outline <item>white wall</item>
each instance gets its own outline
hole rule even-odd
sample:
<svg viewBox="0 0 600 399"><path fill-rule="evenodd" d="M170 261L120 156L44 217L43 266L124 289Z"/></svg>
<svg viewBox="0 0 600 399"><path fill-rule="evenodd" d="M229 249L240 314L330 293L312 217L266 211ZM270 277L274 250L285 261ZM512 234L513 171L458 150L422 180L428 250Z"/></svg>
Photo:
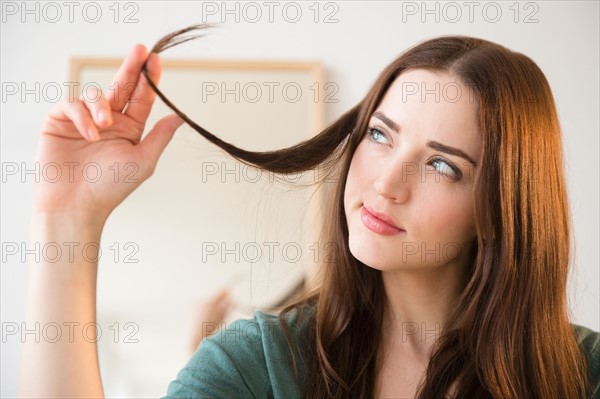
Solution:
<svg viewBox="0 0 600 399"><path fill-rule="evenodd" d="M530 56L546 73L555 95L564 133L567 171L576 245L573 277L568 285L574 321L598 331L600 327L598 234L599 228L598 114L599 104L598 2L555 1L520 3L518 17L513 2L476 2L471 21L468 7L464 2L446 3L427 2L427 9L438 7L439 14L423 14L422 2L366 2L296 3L287 7L288 22L281 13L286 3L276 2L272 23L268 19L268 4L257 2L264 15L257 23L250 23L256 9L247 8L236 23L234 14L224 15L224 27L212 31L207 39L185 44L167 51L162 57L186 58L320 60L326 66L326 80L338 85L337 103L327 104L325 121L330 122L358 101L383 67L403 50L419 41L442 34L465 34L492 40ZM123 57L133 44L140 42L150 46L163 34L192 23L220 20L220 15L207 18L202 6L223 9L221 2L160 2L94 3L82 14L85 3L76 2L71 23L67 5L60 1L48 7L45 3L28 2L26 7L40 11L24 15L22 2L2 2L1 48L2 97L1 112L1 151L3 167L9 162L32 162L34 148L42 120L52 105L42 93L38 100L30 93L23 101L19 95L6 95L7 84L16 83L32 89L38 81L41 87L50 82L67 82L69 57ZM181 363L181 359L172 359L164 348L152 353L154 373L145 375L143 364L128 364L139 368L137 373L114 369L107 377L107 391L119 395L155 396L165 394L165 381ZM8 177L2 185L1 242L27 242L30 208L32 201L30 185ZM24 320L27 266L14 257L3 259L1 271L1 314L3 326ZM15 397L20 345L18 340L3 337L1 356L2 397ZM178 296L178 287L164 287L164 298ZM295 4L302 9L300 22L293 23ZM178 326L163 326L166 334L175 334ZM101 10L101 19L93 24L95 6ZM333 12L337 22L324 23L325 16ZM137 22L123 23L125 17L133 12ZM136 383L116 383L120 376L126 376ZM131 296L141 289L131 280ZM58 9L62 14L60 21L52 23ZM497 22L493 22L498 8L502 13ZM455 23L457 7L463 16ZM530 13L535 21L523 22ZM316 7L321 11L314 23ZM121 10L115 22L115 8ZM126 349L117 356L129 356ZM230 2L227 7L234 9L236 3Z"/></svg>

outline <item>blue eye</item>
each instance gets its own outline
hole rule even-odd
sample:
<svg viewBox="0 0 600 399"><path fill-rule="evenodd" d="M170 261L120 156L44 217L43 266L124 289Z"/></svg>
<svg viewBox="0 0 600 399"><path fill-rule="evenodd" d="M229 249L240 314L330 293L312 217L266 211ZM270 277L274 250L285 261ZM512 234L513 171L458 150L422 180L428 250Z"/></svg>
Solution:
<svg viewBox="0 0 600 399"><path fill-rule="evenodd" d="M462 179L463 175L460 169L456 165L449 161L440 157L436 157L428 162L441 174L447 176L450 181L456 182ZM366 134L367 139L371 142L375 144L382 145L388 145L387 136L384 132L376 128L368 128Z"/></svg>
<svg viewBox="0 0 600 399"><path fill-rule="evenodd" d="M387 141L387 136L382 132L379 130L375 128L368 128L367 131L367 139L377 144L386 144L381 142L375 137L377 136L384 137Z"/></svg>
<svg viewBox="0 0 600 399"><path fill-rule="evenodd" d="M453 181L459 181L462 177L462 173L459 168L458 168L452 163L441 158L435 158L430 161L431 165L443 174L447 176Z"/></svg>

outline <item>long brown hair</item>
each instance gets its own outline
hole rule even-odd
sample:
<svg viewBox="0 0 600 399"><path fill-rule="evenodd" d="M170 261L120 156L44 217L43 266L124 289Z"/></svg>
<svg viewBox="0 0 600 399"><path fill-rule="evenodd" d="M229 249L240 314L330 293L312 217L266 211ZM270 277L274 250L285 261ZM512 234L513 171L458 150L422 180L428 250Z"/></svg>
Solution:
<svg viewBox="0 0 600 399"><path fill-rule="evenodd" d="M421 68L450 73L469 85L477 95L483 150L480 166L474 178L475 210L477 238L473 245L468 282L434 347L423 382L419 387L417 398L442 398L449 394L451 386L457 398L579 398L590 394L586 357L579 349L570 320L566 291L570 260L570 217L563 167L561 133L552 92L543 73L530 58L489 41L463 36L446 36L425 41L407 50L385 68L362 100L316 136L289 148L266 152L249 152L225 142L196 124L180 111L150 82L161 99L204 137L243 163L280 174L303 172L320 167L326 169L323 179L335 173L339 182L329 197L326 214L332 217L322 231L322 241L334 243L335 262L322 265L319 284L282 311L279 316L297 369L285 315L294 309L317 308L310 318L306 354L306 398L374 397L385 294L380 271L365 266L350 254L343 200L345 181L354 152L364 136L369 119L392 82L405 70ZM204 30L209 25L194 25L163 37L151 50L156 53L196 37L183 37L186 32Z"/></svg>

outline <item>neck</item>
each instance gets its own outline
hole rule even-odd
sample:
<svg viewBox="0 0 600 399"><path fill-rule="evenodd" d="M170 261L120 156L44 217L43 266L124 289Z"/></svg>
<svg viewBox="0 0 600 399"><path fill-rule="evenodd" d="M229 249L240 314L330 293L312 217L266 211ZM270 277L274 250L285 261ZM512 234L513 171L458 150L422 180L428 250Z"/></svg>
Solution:
<svg viewBox="0 0 600 399"><path fill-rule="evenodd" d="M456 300L462 291L466 283L466 263L461 264L449 264L431 271L382 271L382 278L386 296L383 323L383 342L388 347L408 352L427 360L431 348L440 335L449 316L456 304Z"/></svg>

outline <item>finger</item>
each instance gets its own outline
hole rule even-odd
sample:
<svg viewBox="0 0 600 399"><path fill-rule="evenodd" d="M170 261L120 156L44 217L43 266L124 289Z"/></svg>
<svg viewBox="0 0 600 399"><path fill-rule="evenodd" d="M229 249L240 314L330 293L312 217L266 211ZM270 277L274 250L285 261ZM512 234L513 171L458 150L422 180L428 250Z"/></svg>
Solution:
<svg viewBox="0 0 600 399"><path fill-rule="evenodd" d="M223 288L217 295L218 298L221 299L228 297L230 293L228 288Z"/></svg>
<svg viewBox="0 0 600 399"><path fill-rule="evenodd" d="M96 125L100 127L106 127L110 126L112 122L112 118L110 106L108 102L104 97L102 91L95 87L92 87L87 90L81 98L84 104L89 111Z"/></svg>
<svg viewBox="0 0 600 399"><path fill-rule="evenodd" d="M212 297L206 302L208 306L212 307L216 307L218 308L222 307L224 302L228 302L229 300L229 294L226 290L222 290Z"/></svg>
<svg viewBox="0 0 600 399"><path fill-rule="evenodd" d="M159 120L143 140L138 145L142 158L148 161L148 163L151 167L150 174L153 172L160 157L160 156L172 138L176 129L184 122L177 114L171 114Z"/></svg>
<svg viewBox="0 0 600 399"><path fill-rule="evenodd" d="M225 313L229 308L232 303L232 302L229 297L226 297L225 299L220 302L219 301L219 306L222 310Z"/></svg>
<svg viewBox="0 0 600 399"><path fill-rule="evenodd" d="M59 120L67 120L73 123L73 124L82 137L91 141L95 141L98 136L96 127L89 110L88 109L80 98L76 98L71 101L61 103L50 112L49 116Z"/></svg>
<svg viewBox="0 0 600 399"><path fill-rule="evenodd" d="M156 97L156 93L152 89L143 73L140 73L137 90L133 94L130 100L127 108L124 114L132 118L142 125L144 125L149 115L154 101ZM157 85L161 75L162 67L158 54L152 53L148 59L147 68L150 79Z"/></svg>
<svg viewBox="0 0 600 399"><path fill-rule="evenodd" d="M140 44L136 44L129 53L119 68L114 77L110 87L110 91L107 96L111 109L117 112L122 112L130 98L137 89L138 81L140 77L141 68L148 55L148 51L144 45Z"/></svg>

